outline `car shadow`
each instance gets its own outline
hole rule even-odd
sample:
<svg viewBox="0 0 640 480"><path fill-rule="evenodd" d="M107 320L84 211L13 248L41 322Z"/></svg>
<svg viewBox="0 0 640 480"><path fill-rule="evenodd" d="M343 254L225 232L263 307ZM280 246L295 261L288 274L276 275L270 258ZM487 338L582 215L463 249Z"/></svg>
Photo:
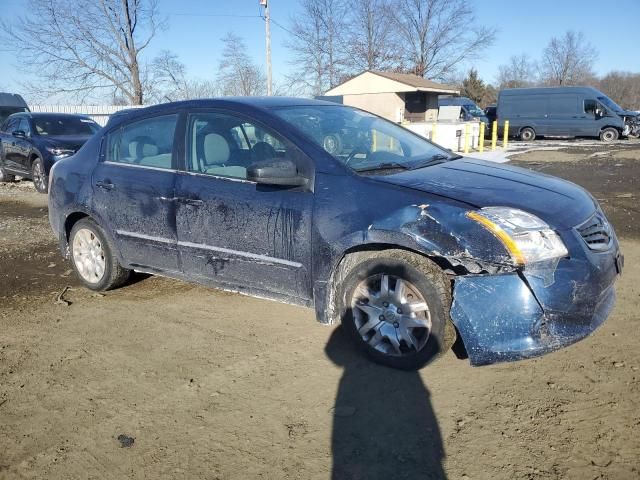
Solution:
<svg viewBox="0 0 640 480"><path fill-rule="evenodd" d="M336 364L344 369L338 388L333 414L332 447L333 465L332 480L413 479L446 479L442 464L444 450L438 423L431 405L429 392L417 372L395 370L375 364L355 349L341 326L334 330L325 349L327 356Z"/></svg>

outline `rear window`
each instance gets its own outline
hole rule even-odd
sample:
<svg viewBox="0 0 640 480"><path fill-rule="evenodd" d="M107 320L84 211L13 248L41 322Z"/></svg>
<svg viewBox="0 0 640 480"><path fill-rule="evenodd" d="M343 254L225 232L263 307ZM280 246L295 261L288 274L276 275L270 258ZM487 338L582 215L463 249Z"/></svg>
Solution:
<svg viewBox="0 0 640 480"><path fill-rule="evenodd" d="M112 162L148 167L168 169L172 168L173 162L172 158L174 137L178 114L169 115L149 118L123 126L109 135L106 160Z"/></svg>
<svg viewBox="0 0 640 480"><path fill-rule="evenodd" d="M37 134L43 136L64 136L87 135L92 135L100 129L99 125L91 119L79 117L43 116L34 116L33 123Z"/></svg>

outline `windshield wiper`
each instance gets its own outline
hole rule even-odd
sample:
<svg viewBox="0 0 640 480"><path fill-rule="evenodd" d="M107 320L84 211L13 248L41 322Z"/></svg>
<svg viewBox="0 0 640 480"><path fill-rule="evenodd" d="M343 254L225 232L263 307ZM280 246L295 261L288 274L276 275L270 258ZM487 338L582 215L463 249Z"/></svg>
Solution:
<svg viewBox="0 0 640 480"><path fill-rule="evenodd" d="M383 163L368 167L357 169L354 170L359 173L364 172L368 172L389 170L393 170L397 169L406 170L410 168L406 165L395 162L386 162L388 163Z"/></svg>
<svg viewBox="0 0 640 480"><path fill-rule="evenodd" d="M464 158L460 155L454 154L455 155L436 154L431 157L427 160L412 165L410 169L413 170L423 168L429 166L447 162L453 160Z"/></svg>

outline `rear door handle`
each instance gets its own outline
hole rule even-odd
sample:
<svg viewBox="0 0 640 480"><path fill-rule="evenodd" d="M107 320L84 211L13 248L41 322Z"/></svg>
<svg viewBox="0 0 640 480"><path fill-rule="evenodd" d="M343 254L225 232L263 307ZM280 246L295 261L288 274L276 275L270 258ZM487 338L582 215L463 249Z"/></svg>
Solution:
<svg viewBox="0 0 640 480"><path fill-rule="evenodd" d="M101 181L97 181L95 185L100 188L104 189L105 190L113 190L116 186L108 180L103 180Z"/></svg>

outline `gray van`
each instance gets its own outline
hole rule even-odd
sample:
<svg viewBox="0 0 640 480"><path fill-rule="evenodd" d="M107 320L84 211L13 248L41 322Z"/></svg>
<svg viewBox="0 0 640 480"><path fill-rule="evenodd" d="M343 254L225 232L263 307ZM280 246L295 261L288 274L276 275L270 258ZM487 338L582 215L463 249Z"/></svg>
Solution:
<svg viewBox="0 0 640 480"><path fill-rule="evenodd" d="M8 116L14 113L24 112L28 112L30 111L26 102L19 94L9 93L0 92L0 126Z"/></svg>
<svg viewBox="0 0 640 480"><path fill-rule="evenodd" d="M559 87L555 88L523 88L502 90L499 94L497 112L500 130L507 119L510 123L509 132L525 141L532 141L538 136L573 137L598 137L603 141L614 141L623 136L640 134L640 118L637 113L624 110L600 91L590 87Z"/></svg>
<svg viewBox="0 0 640 480"><path fill-rule="evenodd" d="M438 107L447 106L461 106L461 120L468 121L476 119L488 125L488 120L483 110L472 100L467 97L443 96L438 97Z"/></svg>

